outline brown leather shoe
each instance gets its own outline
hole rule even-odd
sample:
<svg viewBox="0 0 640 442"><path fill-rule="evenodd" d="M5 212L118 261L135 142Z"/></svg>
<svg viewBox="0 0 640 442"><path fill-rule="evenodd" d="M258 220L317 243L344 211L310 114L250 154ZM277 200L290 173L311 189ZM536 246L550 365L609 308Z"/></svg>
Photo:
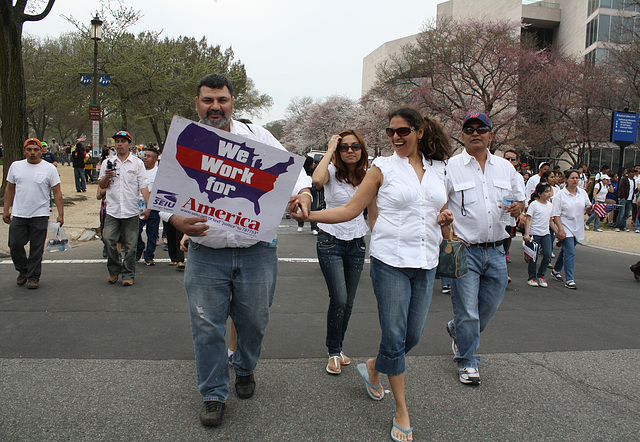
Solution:
<svg viewBox="0 0 640 442"><path fill-rule="evenodd" d="M119 275L115 275L113 276L109 276L108 278L108 282L112 284L114 284L118 281L119 277Z"/></svg>
<svg viewBox="0 0 640 442"><path fill-rule="evenodd" d="M122 281L122 285L125 286L132 286L134 284L133 280L127 279L123 279Z"/></svg>
<svg viewBox="0 0 640 442"><path fill-rule="evenodd" d="M37 278L29 278L27 281L26 285L28 289L37 289L39 286L39 279Z"/></svg>
<svg viewBox="0 0 640 442"><path fill-rule="evenodd" d="M27 281L27 274L25 273L20 273L16 281L17 285L21 286L25 284Z"/></svg>

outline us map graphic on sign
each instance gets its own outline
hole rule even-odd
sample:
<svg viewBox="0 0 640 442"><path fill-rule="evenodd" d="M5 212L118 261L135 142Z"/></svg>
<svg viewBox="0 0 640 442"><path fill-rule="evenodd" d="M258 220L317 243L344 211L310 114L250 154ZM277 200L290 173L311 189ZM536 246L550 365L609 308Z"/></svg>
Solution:
<svg viewBox="0 0 640 442"><path fill-rule="evenodd" d="M207 223L216 229L209 229L209 234L220 234L219 229L230 231L266 241L272 241L303 164L303 159L284 150L179 117L174 117L167 139L150 199L150 208L188 217L203 216L208 219Z"/></svg>

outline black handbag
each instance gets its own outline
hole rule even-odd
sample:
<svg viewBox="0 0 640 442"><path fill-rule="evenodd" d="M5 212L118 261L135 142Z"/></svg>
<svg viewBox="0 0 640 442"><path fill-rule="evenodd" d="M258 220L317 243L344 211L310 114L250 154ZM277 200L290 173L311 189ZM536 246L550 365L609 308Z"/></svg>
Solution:
<svg viewBox="0 0 640 442"><path fill-rule="evenodd" d="M439 262L435 276L453 278L459 278L464 276L468 273L467 252L467 246L461 241L454 241L451 234L450 239L444 239L440 245Z"/></svg>

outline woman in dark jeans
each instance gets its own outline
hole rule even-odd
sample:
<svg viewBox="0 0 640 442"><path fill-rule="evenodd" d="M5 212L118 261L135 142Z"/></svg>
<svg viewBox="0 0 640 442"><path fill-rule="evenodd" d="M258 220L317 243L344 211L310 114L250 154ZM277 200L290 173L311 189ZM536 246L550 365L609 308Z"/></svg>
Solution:
<svg viewBox="0 0 640 442"><path fill-rule="evenodd" d="M365 259L366 245L364 237L369 230L364 217L361 213L351 221L335 224L318 224L319 232L317 243L317 255L329 292L329 307L327 317L327 330L326 343L329 355L326 371L331 374L337 375L341 373L341 366L350 364L350 360L342 351L343 342L352 310L357 288ZM343 206L351 199L365 176L368 156L363 138L357 130L347 129L332 137L329 142L327 152L315 169L312 176L314 188L323 188L327 209ZM369 217L374 223L376 210L374 202L369 209Z"/></svg>

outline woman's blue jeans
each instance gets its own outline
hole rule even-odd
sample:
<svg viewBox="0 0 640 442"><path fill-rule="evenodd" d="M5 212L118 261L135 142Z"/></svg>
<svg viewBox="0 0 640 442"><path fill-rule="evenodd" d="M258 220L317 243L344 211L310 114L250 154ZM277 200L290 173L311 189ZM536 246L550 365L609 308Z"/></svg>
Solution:
<svg viewBox="0 0 640 442"><path fill-rule="evenodd" d="M405 356L411 349L417 345L426 323L427 316L431 301L436 270L435 268L429 270L417 268L398 268L390 266L371 256L371 267L370 271L374 292L377 300L379 319L381 330L381 340L374 370L389 375L400 375L406 371Z"/></svg>
<svg viewBox="0 0 640 442"><path fill-rule="evenodd" d="M530 260L528 264L528 279L540 278L545 276L546 270L552 259L552 242L551 233L543 236L537 235L532 236L534 241L539 244L538 257L543 256L536 274L536 265L537 261Z"/></svg>
<svg viewBox="0 0 640 442"><path fill-rule="evenodd" d="M591 223L592 219L594 222L594 230L598 230L600 227L600 219L598 215L594 212L592 212L585 223L587 226Z"/></svg>
<svg viewBox="0 0 640 442"><path fill-rule="evenodd" d="M554 268L555 271L560 272L564 265L566 281L574 281L574 275L575 253L575 247L578 241L573 237L566 237L561 243L561 250L557 258Z"/></svg>
<svg viewBox="0 0 640 442"><path fill-rule="evenodd" d="M366 244L364 238L358 238L348 241L340 240L329 234L321 231L318 235L317 244L317 254L319 262L329 293L329 307L327 315L327 327L326 344L330 356L339 356L342 350L342 345L352 311L358 285L365 260Z"/></svg>

